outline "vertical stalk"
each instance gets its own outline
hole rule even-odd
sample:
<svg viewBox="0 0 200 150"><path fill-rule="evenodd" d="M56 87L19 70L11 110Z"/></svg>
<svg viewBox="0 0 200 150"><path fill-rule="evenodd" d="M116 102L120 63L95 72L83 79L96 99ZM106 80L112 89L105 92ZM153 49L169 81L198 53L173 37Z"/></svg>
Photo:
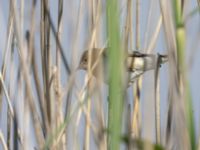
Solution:
<svg viewBox="0 0 200 150"><path fill-rule="evenodd" d="M44 31L45 31L44 38L44 44L45 42L44 49L44 63L45 79L46 95L46 102L47 108L48 120L50 124L51 127L52 119L52 109L51 92L51 88L49 83L50 77L51 76L50 73L50 24L48 18L47 13L44 14L45 18ZM46 7L49 11L49 0L44 0L44 5L45 5L47 6L43 6Z"/></svg>
<svg viewBox="0 0 200 150"><path fill-rule="evenodd" d="M140 91L142 84L142 78L140 77L134 84L134 92L133 90L134 96L134 100L133 104L134 104L133 108L134 112L133 111L132 127L133 133L134 137L139 137L140 133ZM139 50L140 46L140 0L136 0L136 50Z"/></svg>
<svg viewBox="0 0 200 150"><path fill-rule="evenodd" d="M109 131L108 140L108 149L115 150L121 149L120 148L120 140L122 121L123 101L123 90L122 86L123 68L123 53L120 48L120 44L119 23L119 16L118 5L118 1L114 0L108 0L107 3L107 26L109 43L108 54L108 58L109 78L109 91L108 122L108 133Z"/></svg>
<svg viewBox="0 0 200 150"><path fill-rule="evenodd" d="M126 9L127 9L126 20L125 28L124 39L123 47L125 51L125 53L128 53L129 44L130 42L130 49L132 49L132 0L127 0L127 4ZM131 122L131 106L130 102L127 101L124 107L128 107L127 112L125 109L125 114L126 114L125 116L126 120L125 129L125 133L130 140L131 138L131 133L132 129ZM126 146L126 147L128 150L131 149L131 145L129 142ZM129 80L129 77L128 78Z"/></svg>
<svg viewBox="0 0 200 150"><path fill-rule="evenodd" d="M161 62L161 57L158 55L156 67L155 72L155 86L154 84L155 90L155 122L156 138L156 142L157 144L161 144L161 134L160 119L160 85L159 87L160 83L159 74L160 74L159 69Z"/></svg>
<svg viewBox="0 0 200 150"><path fill-rule="evenodd" d="M186 119L189 132L189 136L191 147L192 150L196 149L195 137L194 118L193 118L194 116L192 108L192 102L189 84L189 82L187 79L186 67L185 62L185 48L186 40L185 27L183 17L183 8L184 0L174 0L174 5L173 3L175 15L176 34L177 53L178 61L179 82L179 87L183 87L183 91L179 91L181 96L181 97L185 98L186 114Z"/></svg>
<svg viewBox="0 0 200 150"><path fill-rule="evenodd" d="M56 115L54 115L56 122L56 128L60 127L59 126L63 121L62 105L61 92L61 87L60 78L61 68L60 49L57 42L56 43L56 68L55 84L55 92L56 98L57 100L55 102L57 107L55 109ZM59 0L58 3L58 14L57 31L57 36L59 41L61 41L62 26L63 14L63 0ZM66 149L66 144L65 146L66 138L66 134L63 134L60 141L56 142L57 143L56 146L57 149ZM58 140L57 138L56 140Z"/></svg>

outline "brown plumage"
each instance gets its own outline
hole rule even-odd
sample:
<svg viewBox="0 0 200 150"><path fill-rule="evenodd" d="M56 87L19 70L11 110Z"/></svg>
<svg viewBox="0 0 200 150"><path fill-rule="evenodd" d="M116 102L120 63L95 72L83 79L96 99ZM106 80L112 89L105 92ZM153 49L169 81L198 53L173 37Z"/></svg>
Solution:
<svg viewBox="0 0 200 150"><path fill-rule="evenodd" d="M126 62L127 72L132 74L131 76L131 80L138 76L142 74L146 71L155 69L157 64L157 59L159 55L161 61L160 64L162 64L166 62L168 60L167 55L163 55L147 54L141 53L137 51L133 51L133 52L128 54L126 58ZM97 48L93 48L91 51L92 56L91 59L91 68L95 63L95 66L92 72L93 76L95 76L97 79L102 72L103 70L104 74L104 77L107 81L108 73L107 66L108 62L106 52L106 47L103 51L102 54L100 54L102 49ZM87 70L88 66L89 59L88 58L89 51L87 50L85 51L84 51L81 57L79 65L79 69Z"/></svg>

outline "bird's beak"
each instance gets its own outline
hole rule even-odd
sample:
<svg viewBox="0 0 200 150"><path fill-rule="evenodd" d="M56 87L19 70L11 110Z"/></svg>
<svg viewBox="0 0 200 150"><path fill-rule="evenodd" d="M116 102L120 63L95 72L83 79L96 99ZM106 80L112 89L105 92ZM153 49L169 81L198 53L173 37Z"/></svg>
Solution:
<svg viewBox="0 0 200 150"><path fill-rule="evenodd" d="M86 70L85 66L81 61L79 65L77 68L77 70Z"/></svg>

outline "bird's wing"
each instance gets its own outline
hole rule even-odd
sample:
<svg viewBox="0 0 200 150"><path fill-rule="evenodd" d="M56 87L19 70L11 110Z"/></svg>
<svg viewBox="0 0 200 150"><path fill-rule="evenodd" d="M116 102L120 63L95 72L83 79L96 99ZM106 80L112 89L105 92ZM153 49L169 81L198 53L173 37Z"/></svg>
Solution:
<svg viewBox="0 0 200 150"><path fill-rule="evenodd" d="M131 57L149 57L155 54L148 54L142 53L138 51L131 51L133 52L129 52L128 56Z"/></svg>

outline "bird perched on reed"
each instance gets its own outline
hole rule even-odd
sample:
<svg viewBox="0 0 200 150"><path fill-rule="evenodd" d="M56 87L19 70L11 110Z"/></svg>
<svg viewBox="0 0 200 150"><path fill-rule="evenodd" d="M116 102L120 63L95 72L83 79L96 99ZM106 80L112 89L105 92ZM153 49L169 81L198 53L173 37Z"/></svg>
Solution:
<svg viewBox="0 0 200 150"><path fill-rule="evenodd" d="M160 65L164 63L168 60L167 55L163 55L157 54L159 55L153 54L149 54L141 53L137 51L133 51L133 52L127 54L125 65L127 74L128 72L129 78L129 84L130 84L135 81L135 79L141 75L146 71L156 69L158 57L160 61ZM108 61L106 52L107 50L106 48L102 49L98 48L92 48L91 51L91 56L89 56L89 50L84 51L81 57L78 69L86 70L87 72L88 68L88 64L90 60L91 64L91 70L92 74L95 78L99 78L102 73L103 75L104 80L107 84L108 78Z"/></svg>

